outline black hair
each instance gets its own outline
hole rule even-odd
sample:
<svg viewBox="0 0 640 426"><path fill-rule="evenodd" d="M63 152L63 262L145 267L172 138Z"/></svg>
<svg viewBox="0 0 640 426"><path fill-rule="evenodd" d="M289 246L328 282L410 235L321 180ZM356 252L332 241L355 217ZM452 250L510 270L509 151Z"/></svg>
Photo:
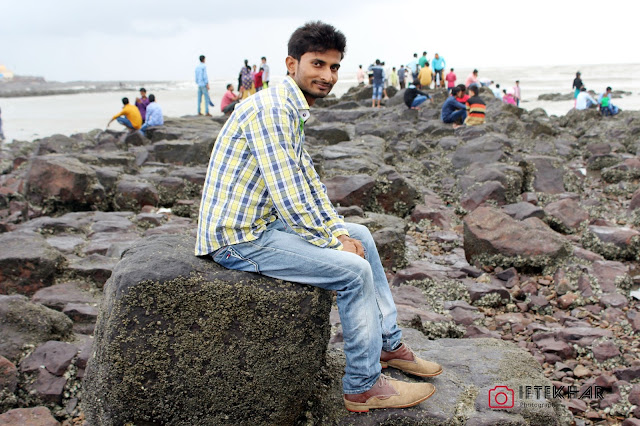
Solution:
<svg viewBox="0 0 640 426"><path fill-rule="evenodd" d="M500 88L500 84L498 83L496 83L496 89L499 89Z"/></svg>
<svg viewBox="0 0 640 426"><path fill-rule="evenodd" d="M473 71L473 74L477 74L478 72L477 68L476 70L475 68Z"/></svg>
<svg viewBox="0 0 640 426"><path fill-rule="evenodd" d="M200 55L199 58L200 62L204 62L205 58L205 57L204 55Z"/></svg>
<svg viewBox="0 0 640 426"><path fill-rule="evenodd" d="M427 54L427 52L425 51L423 51L423 56Z"/></svg>
<svg viewBox="0 0 640 426"><path fill-rule="evenodd" d="M228 84L226 87L227 91L230 87L233 88L233 85L232 84Z"/></svg>
<svg viewBox="0 0 640 426"><path fill-rule="evenodd" d="M454 70L454 68L451 68L450 71L453 72Z"/></svg>
<svg viewBox="0 0 640 426"><path fill-rule="evenodd" d="M430 63L429 65L429 61L425 61L425 66L428 67L429 67Z"/></svg>
<svg viewBox="0 0 640 426"><path fill-rule="evenodd" d="M612 89L609 85L606 89L606 91L611 91Z"/></svg>
<svg viewBox="0 0 640 426"><path fill-rule="evenodd" d="M145 88L140 88L139 91L142 92L146 93L147 92Z"/></svg>
<svg viewBox="0 0 640 426"><path fill-rule="evenodd" d="M466 91L466 86L464 84L460 84L456 86L459 90L464 91Z"/></svg>
<svg viewBox="0 0 640 426"><path fill-rule="evenodd" d="M346 49L346 38L344 34L331 25L318 21L311 21L296 29L289 39L288 46L288 55L299 61L303 55L308 52L325 52L329 50L338 50L341 54L341 58L344 58L344 54Z"/></svg>
<svg viewBox="0 0 640 426"><path fill-rule="evenodd" d="M579 90L584 91L586 92L587 90L585 86L584 85L580 87L582 88Z"/></svg>
<svg viewBox="0 0 640 426"><path fill-rule="evenodd" d="M150 103L153 102L155 102L155 96L154 94L150 94L148 97Z"/></svg>
<svg viewBox="0 0 640 426"><path fill-rule="evenodd" d="M245 58L244 63L247 67L248 65L248 60L246 59Z"/></svg>
<svg viewBox="0 0 640 426"><path fill-rule="evenodd" d="M453 96L457 96L458 92L459 94L460 88L456 86L451 89L451 93Z"/></svg>
<svg viewBox="0 0 640 426"><path fill-rule="evenodd" d="M416 57L417 57L417 53L414 53L413 56Z"/></svg>
<svg viewBox="0 0 640 426"><path fill-rule="evenodd" d="M262 60L266 61L266 57L262 56L264 57L261 57L261 61Z"/></svg>
<svg viewBox="0 0 640 426"><path fill-rule="evenodd" d="M479 92L477 85L472 85L469 87L469 91L472 92L473 92L474 96L477 96Z"/></svg>
<svg viewBox="0 0 640 426"><path fill-rule="evenodd" d="M127 97L123 97L122 100L123 105L125 105L129 104L129 99Z"/></svg>
<svg viewBox="0 0 640 426"><path fill-rule="evenodd" d="M376 59L375 62L376 65L380 65L380 63L381 63L379 59Z"/></svg>

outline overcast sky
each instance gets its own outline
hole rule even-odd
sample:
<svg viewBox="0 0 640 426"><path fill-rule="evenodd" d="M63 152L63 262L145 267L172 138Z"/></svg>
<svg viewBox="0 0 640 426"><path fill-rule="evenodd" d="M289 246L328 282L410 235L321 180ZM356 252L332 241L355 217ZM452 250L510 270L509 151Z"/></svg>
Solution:
<svg viewBox="0 0 640 426"><path fill-rule="evenodd" d="M623 0L591 1L539 0L534 2L498 0L468 1L389 0L385 1L311 0L212 1L198 0L112 0L105 2L74 0L0 0L0 62L19 75L35 75L58 81L91 80L192 80L198 55L206 55L210 79L227 79L236 76L245 58L257 65L261 56L266 56L274 74L283 74L287 40L293 31L306 21L320 19L339 28L347 36L347 54L342 64L343 70L353 73L359 64L366 66L377 58L396 66L407 63L414 52L427 51L430 59L436 51L447 60L447 67L546 66L571 64L640 63L640 50L635 45L638 15L630 8L633 2Z"/></svg>

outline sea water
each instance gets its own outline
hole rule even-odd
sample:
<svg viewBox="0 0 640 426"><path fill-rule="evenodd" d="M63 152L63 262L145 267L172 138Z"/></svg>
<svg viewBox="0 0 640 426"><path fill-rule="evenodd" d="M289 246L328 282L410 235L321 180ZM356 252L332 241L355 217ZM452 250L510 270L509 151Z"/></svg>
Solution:
<svg viewBox="0 0 640 426"><path fill-rule="evenodd" d="M0 98L4 133L7 140L32 140L55 134L69 135L98 128L105 129L112 116L121 110L121 98L127 96L131 102L140 94L133 90L118 92L94 93L30 97ZM561 101L538 101L538 95L556 93L566 94L572 92L572 84L576 71L581 71L585 87L600 94L607 87L632 93L619 99L613 99L613 104L626 110L640 110L640 64L623 64L619 65L602 65L495 68L479 69L479 78L493 80L504 89L512 89L516 80L520 81L522 100L520 106L526 109L542 108L550 115L565 115L573 106L573 100ZM187 81L169 83L145 83L148 93L153 93L165 116L174 117L196 114L196 100L197 88L194 82ZM237 78L211 80L210 98L217 105L209 111L214 115L221 115L219 104L227 84L237 84ZM332 93L339 97L357 83L355 73L343 72ZM460 83L464 83L472 68L454 69ZM115 121L109 127L118 130L124 128ZM273 76L272 83L283 78Z"/></svg>

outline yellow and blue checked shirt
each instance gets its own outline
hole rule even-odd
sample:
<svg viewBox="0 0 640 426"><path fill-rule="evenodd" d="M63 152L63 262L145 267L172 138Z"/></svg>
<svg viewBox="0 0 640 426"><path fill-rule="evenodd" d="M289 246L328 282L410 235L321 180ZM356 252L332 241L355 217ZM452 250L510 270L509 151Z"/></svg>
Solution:
<svg viewBox="0 0 640 426"><path fill-rule="evenodd" d="M302 238L314 245L325 248L342 249L342 245L336 237L348 234L342 218L338 214L328 198L325 187L320 181L309 155L304 148L304 122L309 116L309 106L302 92L293 79L287 77L281 85L261 91L238 105L218 136L211 155L201 201L195 255L206 255L224 246L255 240L264 232L268 224L280 218Z"/></svg>

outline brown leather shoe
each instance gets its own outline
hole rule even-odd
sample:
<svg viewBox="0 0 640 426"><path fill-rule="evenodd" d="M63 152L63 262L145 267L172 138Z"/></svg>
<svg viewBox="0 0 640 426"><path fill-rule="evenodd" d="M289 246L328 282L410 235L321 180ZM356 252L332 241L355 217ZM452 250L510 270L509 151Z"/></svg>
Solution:
<svg viewBox="0 0 640 426"><path fill-rule="evenodd" d="M429 383L410 383L397 380L381 374L379 378L372 388L364 393L356 394L344 394L343 398L346 409L353 412L367 412L371 409L386 408L405 408L414 406L426 400L435 393L435 387Z"/></svg>
<svg viewBox="0 0 640 426"><path fill-rule="evenodd" d="M442 373L442 367L436 363L424 360L416 356L414 352L407 345L403 343L399 348L394 351L389 352L382 350L380 360L382 368L393 367L414 375L422 377L431 377L436 376Z"/></svg>

